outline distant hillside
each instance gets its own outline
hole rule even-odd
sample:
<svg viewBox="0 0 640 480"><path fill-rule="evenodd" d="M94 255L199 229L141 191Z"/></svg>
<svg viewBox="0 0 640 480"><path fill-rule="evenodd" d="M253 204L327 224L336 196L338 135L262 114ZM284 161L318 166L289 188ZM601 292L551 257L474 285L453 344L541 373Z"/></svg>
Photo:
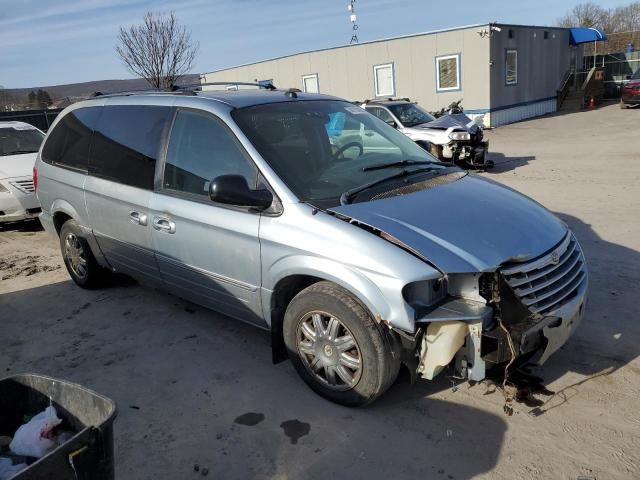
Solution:
<svg viewBox="0 0 640 480"><path fill-rule="evenodd" d="M109 93L113 93L123 91L129 91L144 90L149 88L149 84L143 79L124 79L122 80L104 80L62 85L46 86L38 86L26 88L10 89L6 89L6 93L10 94L13 98L23 99L26 104L28 94L32 91L36 91L40 89L47 91L55 103L68 98L76 99L89 97L96 92ZM178 84L182 85L199 83L199 75L195 74L189 74L181 78Z"/></svg>

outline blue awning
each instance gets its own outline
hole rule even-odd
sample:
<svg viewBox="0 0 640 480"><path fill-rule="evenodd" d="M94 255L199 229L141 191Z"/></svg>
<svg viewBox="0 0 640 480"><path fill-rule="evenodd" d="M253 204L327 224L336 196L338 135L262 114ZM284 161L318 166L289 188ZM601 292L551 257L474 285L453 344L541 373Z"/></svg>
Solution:
<svg viewBox="0 0 640 480"><path fill-rule="evenodd" d="M576 45L590 42L608 40L607 34L602 31L598 29L591 27L581 27L577 28L570 28L570 45Z"/></svg>

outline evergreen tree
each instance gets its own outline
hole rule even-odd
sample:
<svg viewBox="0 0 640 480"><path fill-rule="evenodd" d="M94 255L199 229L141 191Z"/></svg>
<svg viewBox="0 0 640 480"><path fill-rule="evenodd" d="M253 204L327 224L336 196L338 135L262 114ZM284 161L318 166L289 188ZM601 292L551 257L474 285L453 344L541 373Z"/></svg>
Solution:
<svg viewBox="0 0 640 480"><path fill-rule="evenodd" d="M39 109L45 109L49 107L51 105L52 101L48 93L42 89L38 89L36 96L37 100L37 105Z"/></svg>
<svg viewBox="0 0 640 480"><path fill-rule="evenodd" d="M28 104L30 109L37 108L37 96L35 92L33 91L31 91L28 95Z"/></svg>

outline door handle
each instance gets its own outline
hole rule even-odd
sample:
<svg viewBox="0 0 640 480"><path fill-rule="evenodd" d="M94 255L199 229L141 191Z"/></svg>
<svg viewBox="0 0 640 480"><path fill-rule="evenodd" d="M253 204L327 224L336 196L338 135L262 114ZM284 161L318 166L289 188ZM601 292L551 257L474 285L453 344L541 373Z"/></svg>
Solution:
<svg viewBox="0 0 640 480"><path fill-rule="evenodd" d="M148 223L148 219L147 215L139 212L134 211L130 211L129 214L129 218L131 223L137 224L142 226L146 226Z"/></svg>
<svg viewBox="0 0 640 480"><path fill-rule="evenodd" d="M176 227L175 223L166 218L162 217L154 217L153 224L153 228L159 231L163 231L171 234L175 233Z"/></svg>

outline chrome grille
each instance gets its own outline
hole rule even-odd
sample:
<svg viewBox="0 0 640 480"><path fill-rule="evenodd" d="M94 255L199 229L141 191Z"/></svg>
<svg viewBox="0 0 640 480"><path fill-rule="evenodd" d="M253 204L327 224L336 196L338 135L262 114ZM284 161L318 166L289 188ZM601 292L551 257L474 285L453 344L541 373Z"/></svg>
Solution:
<svg viewBox="0 0 640 480"><path fill-rule="evenodd" d="M32 179L26 179L22 180L15 180L10 182L13 186L22 192L28 194L33 194L35 191L33 181Z"/></svg>
<svg viewBox="0 0 640 480"><path fill-rule="evenodd" d="M561 243L551 252L530 262L517 264L501 270L505 279L526 307L533 312L542 314L552 311L565 303L573 297L579 287L586 280L586 268L583 254L574 236L569 232Z"/></svg>

